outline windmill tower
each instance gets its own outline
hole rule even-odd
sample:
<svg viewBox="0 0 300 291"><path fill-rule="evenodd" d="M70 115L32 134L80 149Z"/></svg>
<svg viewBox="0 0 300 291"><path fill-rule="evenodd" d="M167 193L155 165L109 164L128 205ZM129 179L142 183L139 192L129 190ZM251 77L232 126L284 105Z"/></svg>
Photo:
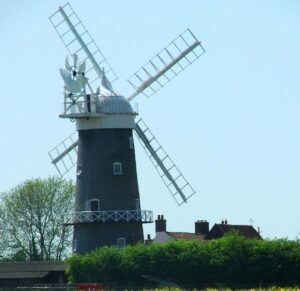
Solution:
<svg viewBox="0 0 300 291"><path fill-rule="evenodd" d="M144 241L142 223L151 223L153 219L151 210L140 210L140 197L138 187L133 135L134 132L178 205L185 203L195 192L159 143L142 119L135 121L137 113L129 102L141 93L149 97L159 90L167 83L202 55L205 51L199 42L188 28L138 71L128 80L135 90L127 99L113 90L112 83L118 78L98 47L68 2L67 4L61 7L49 18L73 60L71 65L67 57L65 65L67 69L60 69L65 83L64 102L64 109L60 117L75 121L78 138L73 134L48 153L61 176L73 167L77 166L76 179L75 212L73 221L67 223L74 226L73 249L79 253L83 253L105 245L117 245L121 247L127 244L132 244Z"/></svg>

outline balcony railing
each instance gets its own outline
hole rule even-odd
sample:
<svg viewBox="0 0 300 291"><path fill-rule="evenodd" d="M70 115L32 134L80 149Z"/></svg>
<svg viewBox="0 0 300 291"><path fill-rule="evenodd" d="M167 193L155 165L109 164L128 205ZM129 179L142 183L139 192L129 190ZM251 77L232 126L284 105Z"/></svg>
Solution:
<svg viewBox="0 0 300 291"><path fill-rule="evenodd" d="M87 223L96 222L102 223L121 222L134 222L149 223L153 222L153 215L152 211L146 210L120 210L118 211L85 211L75 212L73 222L68 224Z"/></svg>
<svg viewBox="0 0 300 291"><path fill-rule="evenodd" d="M64 114L81 114L91 112L91 113L95 113L96 111L96 101L88 101L90 102L84 101L79 101L77 100L76 102L66 101L63 104L63 110Z"/></svg>
<svg viewBox="0 0 300 291"><path fill-rule="evenodd" d="M97 112L96 109L96 104L97 104L96 100L84 101L78 100L75 102L67 100L63 104L63 110L62 117L78 116L93 115L109 114L122 113L128 114L128 106L125 104L112 103L107 106L102 107L101 105L97 107ZM132 112L129 114L137 115L138 113L138 106L137 102L130 105L132 105Z"/></svg>

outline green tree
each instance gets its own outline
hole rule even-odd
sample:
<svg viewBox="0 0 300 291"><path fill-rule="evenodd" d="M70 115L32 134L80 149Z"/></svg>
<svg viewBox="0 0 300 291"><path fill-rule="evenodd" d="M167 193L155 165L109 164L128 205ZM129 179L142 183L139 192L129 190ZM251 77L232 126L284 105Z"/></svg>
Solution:
<svg viewBox="0 0 300 291"><path fill-rule="evenodd" d="M72 182L55 177L49 177L45 179L38 178L26 180L9 191L0 194L0 251L3 257L12 259L31 260L61 260L69 253L70 249L72 229L63 225L64 221L70 221L72 216L74 204L74 194L75 188Z"/></svg>

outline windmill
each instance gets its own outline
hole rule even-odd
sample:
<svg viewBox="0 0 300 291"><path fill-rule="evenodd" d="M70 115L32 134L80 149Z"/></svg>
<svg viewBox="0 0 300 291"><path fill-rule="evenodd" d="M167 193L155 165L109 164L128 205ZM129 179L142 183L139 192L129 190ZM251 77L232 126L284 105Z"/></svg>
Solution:
<svg viewBox="0 0 300 291"><path fill-rule="evenodd" d="M73 221L66 223L74 226L73 250L82 253L89 251L104 245L117 245L121 247L127 244L132 244L143 240L143 223L149 223L153 221L152 212L148 210L141 210L139 197L133 136L134 132L175 201L179 206L186 202L195 192L191 186L159 143L143 120L135 121L137 113L130 103L133 98L140 94L150 97L201 56L206 51L188 28L134 74L128 81L134 88L134 92L127 98L114 91L112 84L117 78L115 73L71 6L68 3L61 7L49 18L72 59L71 64L68 56L65 63L66 68L60 70L65 85L63 113L59 116L76 121L76 128L78 135L74 133L49 152L50 157L61 176L65 175L72 167L77 166L76 176L75 213Z"/></svg>

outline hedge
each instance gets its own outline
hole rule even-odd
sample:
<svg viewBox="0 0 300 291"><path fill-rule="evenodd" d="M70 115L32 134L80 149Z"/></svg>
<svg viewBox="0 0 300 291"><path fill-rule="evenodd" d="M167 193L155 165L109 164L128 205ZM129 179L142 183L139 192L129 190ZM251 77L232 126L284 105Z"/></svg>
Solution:
<svg viewBox="0 0 300 291"><path fill-rule="evenodd" d="M201 288L205 286L293 286L300 285L300 241L283 239L265 240L250 240L235 233L231 233L217 240L198 242L200 241L172 241L161 244L155 243L148 245L139 244L121 249L114 247L102 247L91 253L84 255L74 255L67 260L68 266L67 273L70 283L89 282L113 283L121 286L141 286L146 283L143 275L149 275L177 283L178 285L193 288Z"/></svg>

